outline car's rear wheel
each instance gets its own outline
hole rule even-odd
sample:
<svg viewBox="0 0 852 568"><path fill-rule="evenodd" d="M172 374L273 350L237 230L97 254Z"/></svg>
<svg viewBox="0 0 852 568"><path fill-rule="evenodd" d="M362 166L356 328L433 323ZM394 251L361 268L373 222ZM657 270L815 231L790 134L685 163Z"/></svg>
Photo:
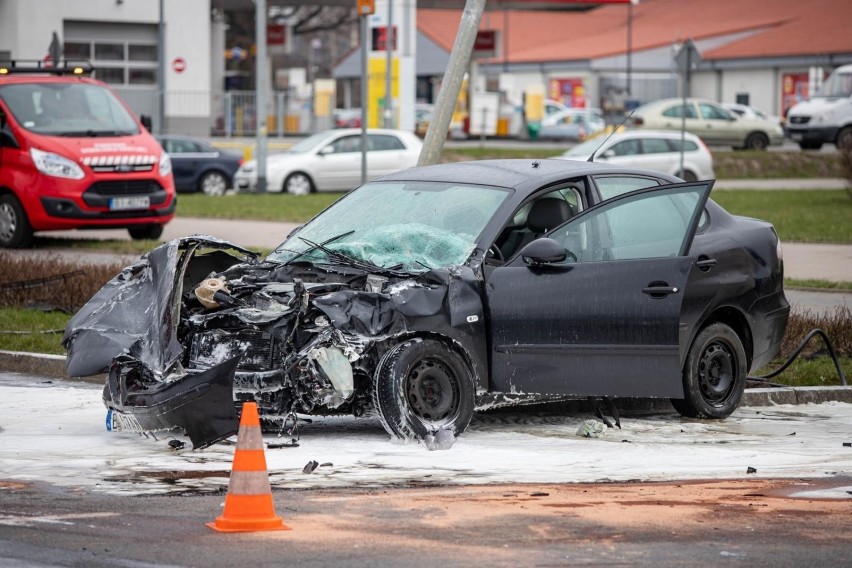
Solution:
<svg viewBox="0 0 852 568"><path fill-rule="evenodd" d="M744 391L747 374L747 365L746 356L741 340L731 327L722 323L714 323L701 330L691 345L683 371L684 399L671 399L672 404L681 415L689 417L721 419L727 417L738 407Z"/></svg>
<svg viewBox="0 0 852 568"><path fill-rule="evenodd" d="M687 182L693 182L698 181L697 175L693 172L689 170L687 170L678 173L678 177L682 179Z"/></svg>
<svg viewBox="0 0 852 568"><path fill-rule="evenodd" d="M459 353L438 340L417 338L400 343L387 352L380 362L374 376L373 393L373 403L385 429L396 438L421 440L426 436L441 430L451 430L454 436L461 434L468 426L473 414L475 395L474 381L468 366Z"/></svg>
<svg viewBox="0 0 852 568"><path fill-rule="evenodd" d="M145 225L140 225L127 228L132 239L137 240L152 240L159 239L163 232L163 225L159 224L149 224Z"/></svg>
<svg viewBox="0 0 852 568"><path fill-rule="evenodd" d="M309 176L301 172L294 172L285 179L284 186L284 191L293 195L306 195L312 193L314 190L313 182Z"/></svg>
<svg viewBox="0 0 852 568"><path fill-rule="evenodd" d="M211 171L205 173L200 179L198 185L198 189L206 195L215 196L223 195L230 185L230 183L226 175L218 171Z"/></svg>
<svg viewBox="0 0 852 568"><path fill-rule="evenodd" d="M9 194L5 194L0 197L0 247L5 248L21 248L29 246L32 242L33 232L26 214L17 198L13 195Z"/></svg>
<svg viewBox="0 0 852 568"><path fill-rule="evenodd" d="M769 138L763 133L759 132L755 132L748 135L746 139L745 146L747 149L758 150L764 150L768 147L769 143Z"/></svg>
<svg viewBox="0 0 852 568"><path fill-rule="evenodd" d="M852 150L852 127L847 126L841 129L837 136L836 143L837 148L841 150Z"/></svg>

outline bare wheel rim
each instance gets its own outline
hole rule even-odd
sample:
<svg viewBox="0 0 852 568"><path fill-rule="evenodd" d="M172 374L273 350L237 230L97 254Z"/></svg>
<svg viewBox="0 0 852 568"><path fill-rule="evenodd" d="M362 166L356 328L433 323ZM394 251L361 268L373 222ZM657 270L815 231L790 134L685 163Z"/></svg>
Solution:
<svg viewBox="0 0 852 568"><path fill-rule="evenodd" d="M202 180L202 190L205 195L223 195L227 187L227 181L221 174L215 173L207 173Z"/></svg>
<svg viewBox="0 0 852 568"><path fill-rule="evenodd" d="M8 203L2 203L0 206L0 240L7 242L13 238L17 227L18 220L13 207Z"/></svg>
<svg viewBox="0 0 852 568"><path fill-rule="evenodd" d="M414 365L406 377L405 394L410 407L414 414L423 422L429 424L440 425L448 423L458 414L460 401L460 393L457 376L443 361L433 358L426 358Z"/></svg>
<svg viewBox="0 0 852 568"><path fill-rule="evenodd" d="M304 174L293 174L287 179L286 186L286 191L291 194L296 195L305 195L310 193L311 185L309 180Z"/></svg>
<svg viewBox="0 0 852 568"><path fill-rule="evenodd" d="M733 393L736 380L735 374L737 370L736 357L729 344L719 341L714 341L707 346L702 353L698 363L698 381L700 390L705 401L713 406L722 406Z"/></svg>

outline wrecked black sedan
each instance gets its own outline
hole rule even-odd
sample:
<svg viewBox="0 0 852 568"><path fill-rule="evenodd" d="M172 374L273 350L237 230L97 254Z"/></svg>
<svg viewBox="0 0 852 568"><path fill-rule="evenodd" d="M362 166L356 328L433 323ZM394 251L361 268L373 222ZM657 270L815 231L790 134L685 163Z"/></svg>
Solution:
<svg viewBox="0 0 852 568"><path fill-rule="evenodd" d="M390 435L408 440L464 431L476 409L553 397L665 397L686 417L725 418L739 406L748 370L763 366L777 353L788 319L779 239L770 223L731 215L708 198L713 181L685 183L663 174L593 163L553 160L503 160L449 164L412 169L380 178L347 194L294 233L266 258L212 237L194 236L163 244L112 280L70 321L64 339L69 374L79 376L110 370L103 396L115 426L137 431L183 429L198 448L235 433L240 402L257 401L265 428L293 427L299 414L377 414Z"/></svg>

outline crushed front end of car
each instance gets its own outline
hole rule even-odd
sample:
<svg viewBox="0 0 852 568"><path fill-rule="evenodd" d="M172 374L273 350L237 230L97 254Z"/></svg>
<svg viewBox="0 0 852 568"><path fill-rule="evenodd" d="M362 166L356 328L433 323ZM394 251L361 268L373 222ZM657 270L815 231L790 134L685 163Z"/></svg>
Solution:
<svg viewBox="0 0 852 568"><path fill-rule="evenodd" d="M360 264L345 256L328 263L261 261L250 251L212 237L196 236L171 241L153 250L108 283L70 320L64 338L69 375L84 377L110 369L103 395L114 428L145 433L178 429L188 434L195 448L206 447L238 432L238 409L244 401L257 401L264 429L294 428L298 414L367 414L371 408L371 378L384 349L416 328L445 329L451 326L450 304L482 313L472 271L465 267L409 272Z"/></svg>

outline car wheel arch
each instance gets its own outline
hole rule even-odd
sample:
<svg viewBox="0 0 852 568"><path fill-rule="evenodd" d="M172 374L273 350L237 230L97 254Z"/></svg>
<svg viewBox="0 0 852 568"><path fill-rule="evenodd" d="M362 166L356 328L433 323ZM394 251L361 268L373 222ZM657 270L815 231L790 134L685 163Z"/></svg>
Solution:
<svg viewBox="0 0 852 568"><path fill-rule="evenodd" d="M750 369L754 358L753 347L753 339L751 327L745 314L735 307L729 306L723 306L717 308L704 319L700 325L694 327L694 330L681 358L685 358L686 353L697 335L705 328L715 323L721 323L726 325L732 329L737 335L742 343L746 355L747 369Z"/></svg>

